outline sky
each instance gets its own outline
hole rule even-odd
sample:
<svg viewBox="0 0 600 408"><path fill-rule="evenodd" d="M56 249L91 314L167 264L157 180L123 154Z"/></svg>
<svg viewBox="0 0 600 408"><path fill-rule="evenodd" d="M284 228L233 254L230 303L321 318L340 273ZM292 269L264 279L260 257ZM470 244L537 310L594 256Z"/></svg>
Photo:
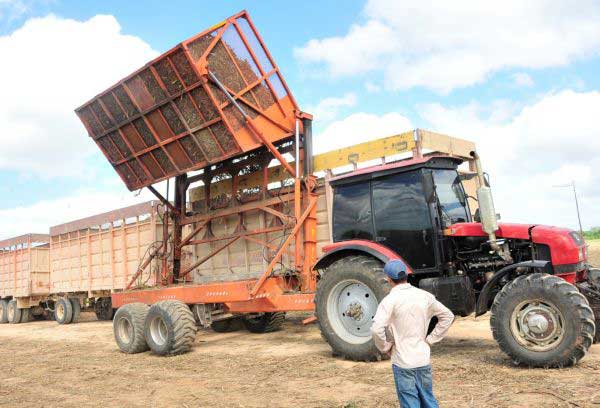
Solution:
<svg viewBox="0 0 600 408"><path fill-rule="evenodd" d="M73 111L76 107L179 42L246 8L302 109L314 115L315 146L318 152L421 128L475 141L486 171L490 174L496 207L504 222L542 223L578 229L577 216L572 189L564 186L575 181L584 229L600 225L600 156L600 15L600 1L579 0L574 8L571 2L547 0L488 2L473 1L349 0L343 2L326 0L302 2L301 7L278 1L147 1L143 2L42 0L0 0L0 238L34 232L46 232L50 226L153 198L148 192L130 193L89 137Z"/></svg>

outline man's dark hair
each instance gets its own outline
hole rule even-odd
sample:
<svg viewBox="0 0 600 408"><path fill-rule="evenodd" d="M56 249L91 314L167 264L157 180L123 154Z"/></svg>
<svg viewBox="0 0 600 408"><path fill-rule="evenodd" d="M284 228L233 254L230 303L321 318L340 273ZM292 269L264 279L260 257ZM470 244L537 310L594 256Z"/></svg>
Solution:
<svg viewBox="0 0 600 408"><path fill-rule="evenodd" d="M407 283L407 277L400 279L395 279L389 278L396 284Z"/></svg>

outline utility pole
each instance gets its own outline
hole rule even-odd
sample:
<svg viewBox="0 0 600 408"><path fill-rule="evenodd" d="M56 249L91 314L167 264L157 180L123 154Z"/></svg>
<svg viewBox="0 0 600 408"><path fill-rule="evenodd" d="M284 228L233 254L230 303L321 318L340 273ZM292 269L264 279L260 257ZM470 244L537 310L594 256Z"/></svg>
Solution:
<svg viewBox="0 0 600 408"><path fill-rule="evenodd" d="M556 185L552 187L556 187L559 188L571 187L573 190L574 197L576 206L578 221L581 235L583 238L583 230L581 220L580 211L579 207L577 194L576 189L576 185L574 180L573 179L570 183L561 185Z"/></svg>

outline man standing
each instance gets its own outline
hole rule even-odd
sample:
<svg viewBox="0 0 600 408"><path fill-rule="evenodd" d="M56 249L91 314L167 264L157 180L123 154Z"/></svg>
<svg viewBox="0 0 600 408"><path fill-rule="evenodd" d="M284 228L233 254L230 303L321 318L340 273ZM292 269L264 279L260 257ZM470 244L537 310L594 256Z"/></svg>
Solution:
<svg viewBox="0 0 600 408"><path fill-rule="evenodd" d="M442 340L453 321L455 315L430 293L407 284L408 274L406 265L400 260L392 260L385 265L384 270L393 288L389 294L382 300L374 317L371 331L375 345L384 354L391 354L392 366L399 400L402 408L438 408L438 403L433 394L430 360L430 346ZM434 315L439 320L433 331L427 336L428 324Z"/></svg>

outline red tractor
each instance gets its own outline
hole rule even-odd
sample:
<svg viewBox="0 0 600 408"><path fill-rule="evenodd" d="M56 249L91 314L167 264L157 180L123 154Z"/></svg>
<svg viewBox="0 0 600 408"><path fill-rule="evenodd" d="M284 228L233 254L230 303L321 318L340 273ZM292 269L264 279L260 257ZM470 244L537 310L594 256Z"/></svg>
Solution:
<svg viewBox="0 0 600 408"><path fill-rule="evenodd" d="M371 338L369 328L379 302L391 289L381 269L385 262L395 258L403 259L411 268L410 283L432 293L458 316L467 316L474 313L477 317L491 310L490 322L494 338L515 363L537 367L559 367L573 365L583 357L594 340L598 323L590 304L597 308L600 291L597 270L591 270L587 263L586 245L580 233L567 229L540 225L498 223L489 186L483 175L477 154L473 152L480 186L476 199L465 194L457 168L461 161L450 157L426 157L363 170L332 179L333 195L333 231L334 243L325 248L326 253L316 264L320 277L315 301L317 314L322 333L337 354L356 360L371 360L380 358ZM469 197L478 200L479 208L473 221L468 203Z"/></svg>

